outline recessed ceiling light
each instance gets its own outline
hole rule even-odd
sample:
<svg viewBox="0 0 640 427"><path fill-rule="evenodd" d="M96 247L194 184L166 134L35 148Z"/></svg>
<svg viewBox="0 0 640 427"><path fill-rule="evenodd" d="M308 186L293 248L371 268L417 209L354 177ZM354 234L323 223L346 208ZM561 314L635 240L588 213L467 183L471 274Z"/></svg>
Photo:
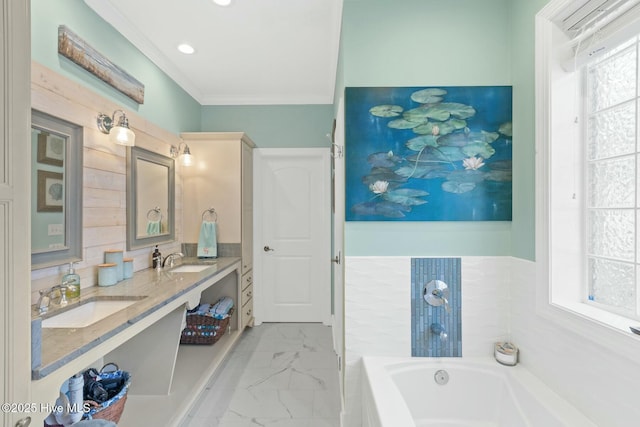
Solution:
<svg viewBox="0 0 640 427"><path fill-rule="evenodd" d="M231 0L213 0L214 3L220 6L227 6L231 4Z"/></svg>
<svg viewBox="0 0 640 427"><path fill-rule="evenodd" d="M192 54L196 51L195 50L191 45L184 43L182 44L181 44L177 47L179 51L185 54Z"/></svg>

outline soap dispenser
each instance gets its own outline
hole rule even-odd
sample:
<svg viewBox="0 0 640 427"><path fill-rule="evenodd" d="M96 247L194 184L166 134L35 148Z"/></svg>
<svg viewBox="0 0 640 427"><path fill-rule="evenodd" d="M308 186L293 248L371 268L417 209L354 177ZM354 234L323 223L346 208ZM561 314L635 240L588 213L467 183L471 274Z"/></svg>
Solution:
<svg viewBox="0 0 640 427"><path fill-rule="evenodd" d="M62 277L62 283L68 288L66 293L67 297L71 299L80 297L80 276L76 273L72 261L69 266L69 272Z"/></svg>
<svg viewBox="0 0 640 427"><path fill-rule="evenodd" d="M162 257L157 245L156 245L154 251L152 255L152 267L157 270L161 269L162 263Z"/></svg>

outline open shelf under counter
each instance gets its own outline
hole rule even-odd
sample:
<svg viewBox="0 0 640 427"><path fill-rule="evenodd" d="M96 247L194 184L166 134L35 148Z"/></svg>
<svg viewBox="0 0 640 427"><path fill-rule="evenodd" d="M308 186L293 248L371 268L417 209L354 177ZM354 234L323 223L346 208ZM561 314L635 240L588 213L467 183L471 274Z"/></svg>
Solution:
<svg viewBox="0 0 640 427"><path fill-rule="evenodd" d="M180 345L176 362L170 394L159 396L145 396L132 394L128 395L126 405L118 426L123 427L156 426L178 426L197 400L201 391L205 388L211 377L232 349L243 332L239 330L233 330L219 339L214 345Z"/></svg>

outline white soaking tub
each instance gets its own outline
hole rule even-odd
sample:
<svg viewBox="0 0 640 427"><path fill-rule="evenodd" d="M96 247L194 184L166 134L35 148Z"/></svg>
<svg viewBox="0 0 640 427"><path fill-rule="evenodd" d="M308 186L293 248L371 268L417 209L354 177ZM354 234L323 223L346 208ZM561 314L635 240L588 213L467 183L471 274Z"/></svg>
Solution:
<svg viewBox="0 0 640 427"><path fill-rule="evenodd" d="M401 358L363 357L363 426L370 427L597 427L590 421L538 379L521 366L509 367L501 365L493 359L439 358Z"/></svg>

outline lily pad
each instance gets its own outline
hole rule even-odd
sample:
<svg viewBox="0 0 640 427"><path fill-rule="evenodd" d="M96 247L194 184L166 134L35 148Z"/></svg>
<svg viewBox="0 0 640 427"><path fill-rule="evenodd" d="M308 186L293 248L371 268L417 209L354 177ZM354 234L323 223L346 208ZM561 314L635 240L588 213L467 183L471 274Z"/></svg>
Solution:
<svg viewBox="0 0 640 427"><path fill-rule="evenodd" d="M426 196L430 193L424 191L412 189L398 189L393 191L389 191L383 195L384 199L390 202L397 203L406 206L412 206L421 205L427 203L427 201L422 199L417 198L420 197Z"/></svg>
<svg viewBox="0 0 640 427"><path fill-rule="evenodd" d="M388 152L378 152L372 154L368 156L367 161L374 167L382 167L391 168L397 166L395 165L403 160L401 158L392 154L390 156Z"/></svg>
<svg viewBox="0 0 640 427"><path fill-rule="evenodd" d="M401 183L407 180L403 177L398 175L392 170L388 168L375 167L371 169L371 173L362 177L362 182L367 186L376 182L377 181L385 181L389 182L389 188L397 187Z"/></svg>
<svg viewBox="0 0 640 427"><path fill-rule="evenodd" d="M398 129L412 129L420 125L420 122L414 122L403 119L397 119L389 122L387 125L389 128Z"/></svg>
<svg viewBox="0 0 640 427"><path fill-rule="evenodd" d="M428 88L415 92L411 95L411 99L415 102L423 104L427 104L432 103L439 102L443 99L441 97L447 94L446 90L435 88Z"/></svg>
<svg viewBox="0 0 640 427"><path fill-rule="evenodd" d="M492 170L485 174L485 176L486 180L490 181L505 182L512 181L512 172L509 170Z"/></svg>
<svg viewBox="0 0 640 427"><path fill-rule="evenodd" d="M459 132L450 134L443 136L438 139L438 145L455 146L462 147L467 145L476 143L485 144L489 144L495 141L500 135L496 133L482 131L480 132L468 132Z"/></svg>
<svg viewBox="0 0 640 427"><path fill-rule="evenodd" d="M428 147L422 152L420 156L410 156L406 159L409 161L428 162L453 162L462 160L470 156L468 156L463 153L459 147L450 147L443 146L439 147Z"/></svg>
<svg viewBox="0 0 640 427"><path fill-rule="evenodd" d="M459 103L440 103L432 108L438 108L443 110L448 111L451 116L461 119L466 119L472 117L476 114L476 110L471 106Z"/></svg>
<svg viewBox="0 0 640 427"><path fill-rule="evenodd" d="M473 190L476 186L476 184L468 182L463 182L461 183L453 181L447 181L442 184L442 188L444 191L456 194L461 194L466 193Z"/></svg>
<svg viewBox="0 0 640 427"><path fill-rule="evenodd" d="M433 127L437 126L438 128L437 136L443 136L449 134L457 130L462 129L466 126L466 121L458 119L451 119L444 122L428 122L422 125L413 128L414 133L421 134L433 134Z"/></svg>
<svg viewBox="0 0 640 427"><path fill-rule="evenodd" d="M498 130L499 133L510 138L512 137L512 122L506 122L502 124L501 124Z"/></svg>
<svg viewBox="0 0 640 427"><path fill-rule="evenodd" d="M473 143L461 148L461 150L465 155L469 157L473 157L478 156L484 159L488 159L495 154L495 150L490 144L486 143Z"/></svg>
<svg viewBox="0 0 640 427"><path fill-rule="evenodd" d="M441 178L446 177L449 171L442 166L443 165L434 164L432 165L404 166L396 170L396 174L405 178L417 178L426 179Z"/></svg>
<svg viewBox="0 0 640 427"><path fill-rule="evenodd" d="M424 123L428 121L428 107L420 107L405 111L402 115L405 120L412 122L420 123Z"/></svg>
<svg viewBox="0 0 640 427"><path fill-rule="evenodd" d="M383 201L381 202L367 202L354 205L351 209L353 213L360 215L376 215L394 218L400 218L405 217L404 212L410 212L412 208L396 203Z"/></svg>
<svg viewBox="0 0 640 427"><path fill-rule="evenodd" d="M379 117L396 117L400 116L404 109L403 107L396 105L381 105L373 107L368 111L373 115Z"/></svg>
<svg viewBox="0 0 640 427"><path fill-rule="evenodd" d="M437 147L438 145L437 141L437 137L430 135L426 135L414 138L413 138L406 143L406 147L413 151L422 151L426 147Z"/></svg>
<svg viewBox="0 0 640 427"><path fill-rule="evenodd" d="M477 183L482 182L485 178L485 173L477 170L456 170L450 172L446 178L450 181L461 183L467 182L470 183Z"/></svg>

